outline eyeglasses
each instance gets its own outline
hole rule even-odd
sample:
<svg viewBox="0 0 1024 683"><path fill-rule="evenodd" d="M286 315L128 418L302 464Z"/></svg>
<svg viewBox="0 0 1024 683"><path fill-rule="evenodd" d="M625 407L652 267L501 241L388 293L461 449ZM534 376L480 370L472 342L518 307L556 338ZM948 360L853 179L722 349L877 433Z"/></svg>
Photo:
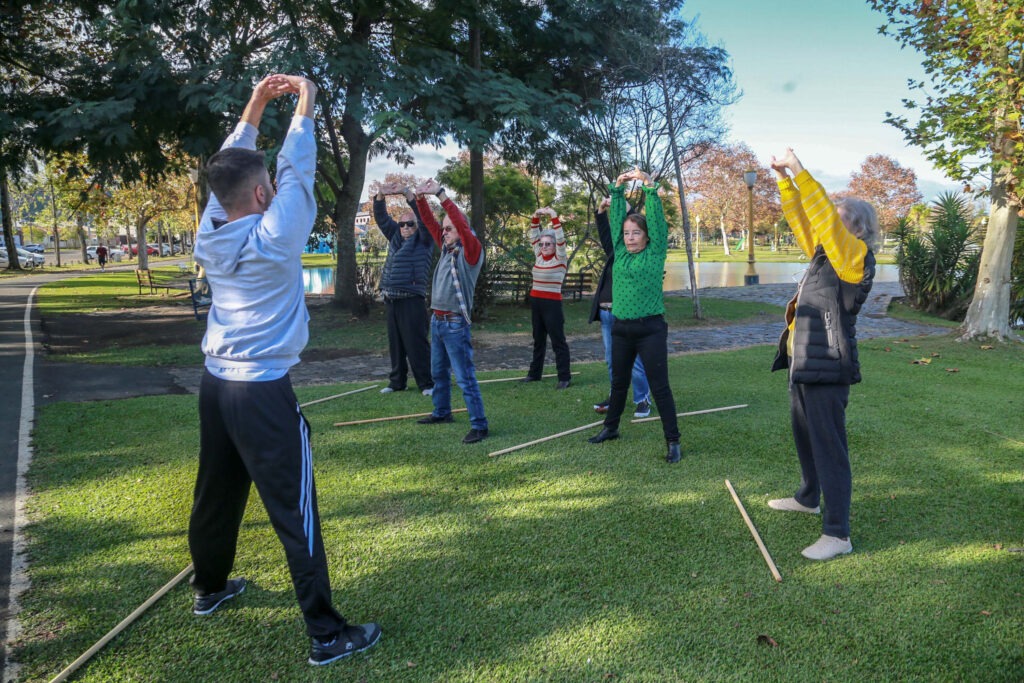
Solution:
<svg viewBox="0 0 1024 683"><path fill-rule="evenodd" d="M539 245L540 247L545 248L549 247L554 248L555 244L551 242L540 242Z"/></svg>
<svg viewBox="0 0 1024 683"><path fill-rule="evenodd" d="M416 226L415 221L401 221L397 223L400 228L409 227L411 228Z"/></svg>
<svg viewBox="0 0 1024 683"><path fill-rule="evenodd" d="M441 230L444 232L452 232L456 229L452 226L446 226Z"/></svg>

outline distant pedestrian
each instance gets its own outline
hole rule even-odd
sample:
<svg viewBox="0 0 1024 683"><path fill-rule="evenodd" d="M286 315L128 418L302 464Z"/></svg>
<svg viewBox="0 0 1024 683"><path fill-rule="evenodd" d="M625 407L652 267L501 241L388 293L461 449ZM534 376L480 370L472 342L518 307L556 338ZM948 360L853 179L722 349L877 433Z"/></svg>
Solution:
<svg viewBox="0 0 1024 683"><path fill-rule="evenodd" d="M850 511L852 495L852 481L845 418L851 385L861 381L855 330L857 315L872 288L875 266L874 249L878 241L878 221L873 206L858 198L845 198L833 203L823 188L806 170L790 148L780 158L771 160L781 194L782 209L798 245L810 261L794 297L787 306L786 321L771 370L788 369L792 431L801 471L801 484L792 498L768 500L768 505L775 510L820 514L822 496L825 507L820 538L801 552L810 560L827 560L853 551L850 539Z"/></svg>
<svg viewBox="0 0 1024 683"><path fill-rule="evenodd" d="M620 175L611 187L610 224L615 253L613 286L612 365L612 382L609 406L601 432L588 440L596 444L619 437L618 427L623 411L635 358L641 357L660 416L667 446L666 461L674 464L681 459L680 440L674 399L668 379L667 337L662 286L664 266L667 255L668 229L657 187L646 173L637 169ZM632 214L627 216L623 184L628 180L639 180L643 182L646 215Z"/></svg>
<svg viewBox="0 0 1024 683"><path fill-rule="evenodd" d="M200 227L194 255L212 286L212 302L202 345L206 360L199 393L200 453L188 538L195 571L193 613L207 616L246 589L245 578L228 578L234 563L239 529L253 482L285 552L292 581L311 641L308 663L321 666L375 645L382 631L377 624L350 625L333 607L329 574L319 518L308 423L293 392L289 375L308 339L308 316L304 299L301 256L316 217L314 186L316 147L313 118L316 88L307 78L277 75L262 80L255 88L236 129L205 167L211 193ZM265 166L264 154L255 150L259 123L267 102L287 93L298 94L295 112L277 160L277 193Z"/></svg>
<svg viewBox="0 0 1024 683"><path fill-rule="evenodd" d="M615 318L612 312L613 276L615 253L608 216L608 210L611 200L604 197L595 214L595 221L598 231L599 240L606 255L606 261L601 273L593 300L589 322L599 321L604 345L604 356L608 372L610 388L612 377L612 329ZM631 384L634 406L634 418L644 418L649 416L651 411L649 384L645 373L642 359L638 353L634 363L631 374ZM607 414L610 398L592 406L598 414ZM627 201L625 207L628 216L632 211Z"/></svg>
<svg viewBox="0 0 1024 683"><path fill-rule="evenodd" d="M97 260L100 267L101 271L105 271L105 265L107 261L108 253L107 247L101 244L96 249Z"/></svg>
<svg viewBox="0 0 1024 683"><path fill-rule="evenodd" d="M441 249L441 255L434 272L431 291L431 363L434 386L432 415L417 421L421 424L449 423L453 421L451 409L451 374L454 373L469 414L471 428L462 441L466 444L478 443L488 436L488 423L478 381L476 377L471 336L471 313L476 283L484 263L482 244L470 227L464 214L448 197L436 180L430 180L416 189L419 215ZM428 193L436 195L446 214L442 224L438 224L425 197Z"/></svg>
<svg viewBox="0 0 1024 683"><path fill-rule="evenodd" d="M389 352L391 367L388 385L380 392L385 394L406 389L410 367L421 394L431 396L434 384L430 367L429 324L425 298L435 246L432 236L420 219L413 191L398 184L381 185L374 199L373 207L375 222L389 243L388 252L382 272L380 288L385 302ZM387 212L386 196L403 194L411 209L404 211L397 222Z"/></svg>
<svg viewBox="0 0 1024 683"><path fill-rule="evenodd" d="M527 376L521 381L528 382L539 381L542 377L548 336L550 337L556 363L557 375L556 389L567 389L571 383L570 354L564 331L564 316L561 292L567 269L567 252L564 231L557 213L548 206L537 210L532 216L528 239L535 255L535 262L532 269L532 286L530 295L533 341L533 357ZM550 229L541 230L540 218L544 214L550 218Z"/></svg>

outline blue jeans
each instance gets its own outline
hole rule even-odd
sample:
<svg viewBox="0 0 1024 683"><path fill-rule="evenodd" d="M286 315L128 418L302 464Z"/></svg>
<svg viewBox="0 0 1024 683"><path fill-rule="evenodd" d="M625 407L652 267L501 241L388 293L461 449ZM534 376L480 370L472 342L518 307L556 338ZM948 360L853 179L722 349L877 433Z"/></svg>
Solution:
<svg viewBox="0 0 1024 683"><path fill-rule="evenodd" d="M638 354L633 365L631 380L633 392L633 401L637 404L645 400L650 400L650 389L642 361ZM609 385L612 379L612 325L615 319L610 310L600 309L600 317L601 329L604 346L604 354L609 376Z"/></svg>
<svg viewBox="0 0 1024 683"><path fill-rule="evenodd" d="M455 374L456 381L461 390L469 414L471 427L478 430L486 430L488 426L479 386L475 374L470 327L460 315L453 314L444 319L431 316L431 369L434 386L432 397L435 417L443 417L451 413L451 373Z"/></svg>

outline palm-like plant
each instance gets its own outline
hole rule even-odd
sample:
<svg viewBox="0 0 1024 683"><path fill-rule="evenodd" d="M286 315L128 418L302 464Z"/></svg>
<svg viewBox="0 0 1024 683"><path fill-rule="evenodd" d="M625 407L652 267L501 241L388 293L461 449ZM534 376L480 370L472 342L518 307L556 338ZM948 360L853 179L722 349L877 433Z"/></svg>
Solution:
<svg viewBox="0 0 1024 683"><path fill-rule="evenodd" d="M976 282L980 255L976 227L972 224L971 207L967 198L957 193L943 193L932 203L927 232L920 234L914 231L908 221L901 219L894 233L899 243L896 260L900 270L900 280L910 304L919 309L953 319L962 319Z"/></svg>

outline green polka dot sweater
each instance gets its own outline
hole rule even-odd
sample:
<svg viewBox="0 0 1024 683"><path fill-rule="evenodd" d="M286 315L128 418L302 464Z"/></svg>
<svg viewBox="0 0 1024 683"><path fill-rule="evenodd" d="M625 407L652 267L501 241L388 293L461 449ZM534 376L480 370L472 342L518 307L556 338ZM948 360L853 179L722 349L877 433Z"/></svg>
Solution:
<svg viewBox="0 0 1024 683"><path fill-rule="evenodd" d="M667 252L667 225L657 187L645 187L645 212L650 242L646 248L638 253L630 253L626 248L623 238L623 223L626 216L626 204L623 187L612 184L609 188L611 197L609 218L615 253L613 272L612 314L619 319L634 319L663 314L665 310L663 300L663 275Z"/></svg>

